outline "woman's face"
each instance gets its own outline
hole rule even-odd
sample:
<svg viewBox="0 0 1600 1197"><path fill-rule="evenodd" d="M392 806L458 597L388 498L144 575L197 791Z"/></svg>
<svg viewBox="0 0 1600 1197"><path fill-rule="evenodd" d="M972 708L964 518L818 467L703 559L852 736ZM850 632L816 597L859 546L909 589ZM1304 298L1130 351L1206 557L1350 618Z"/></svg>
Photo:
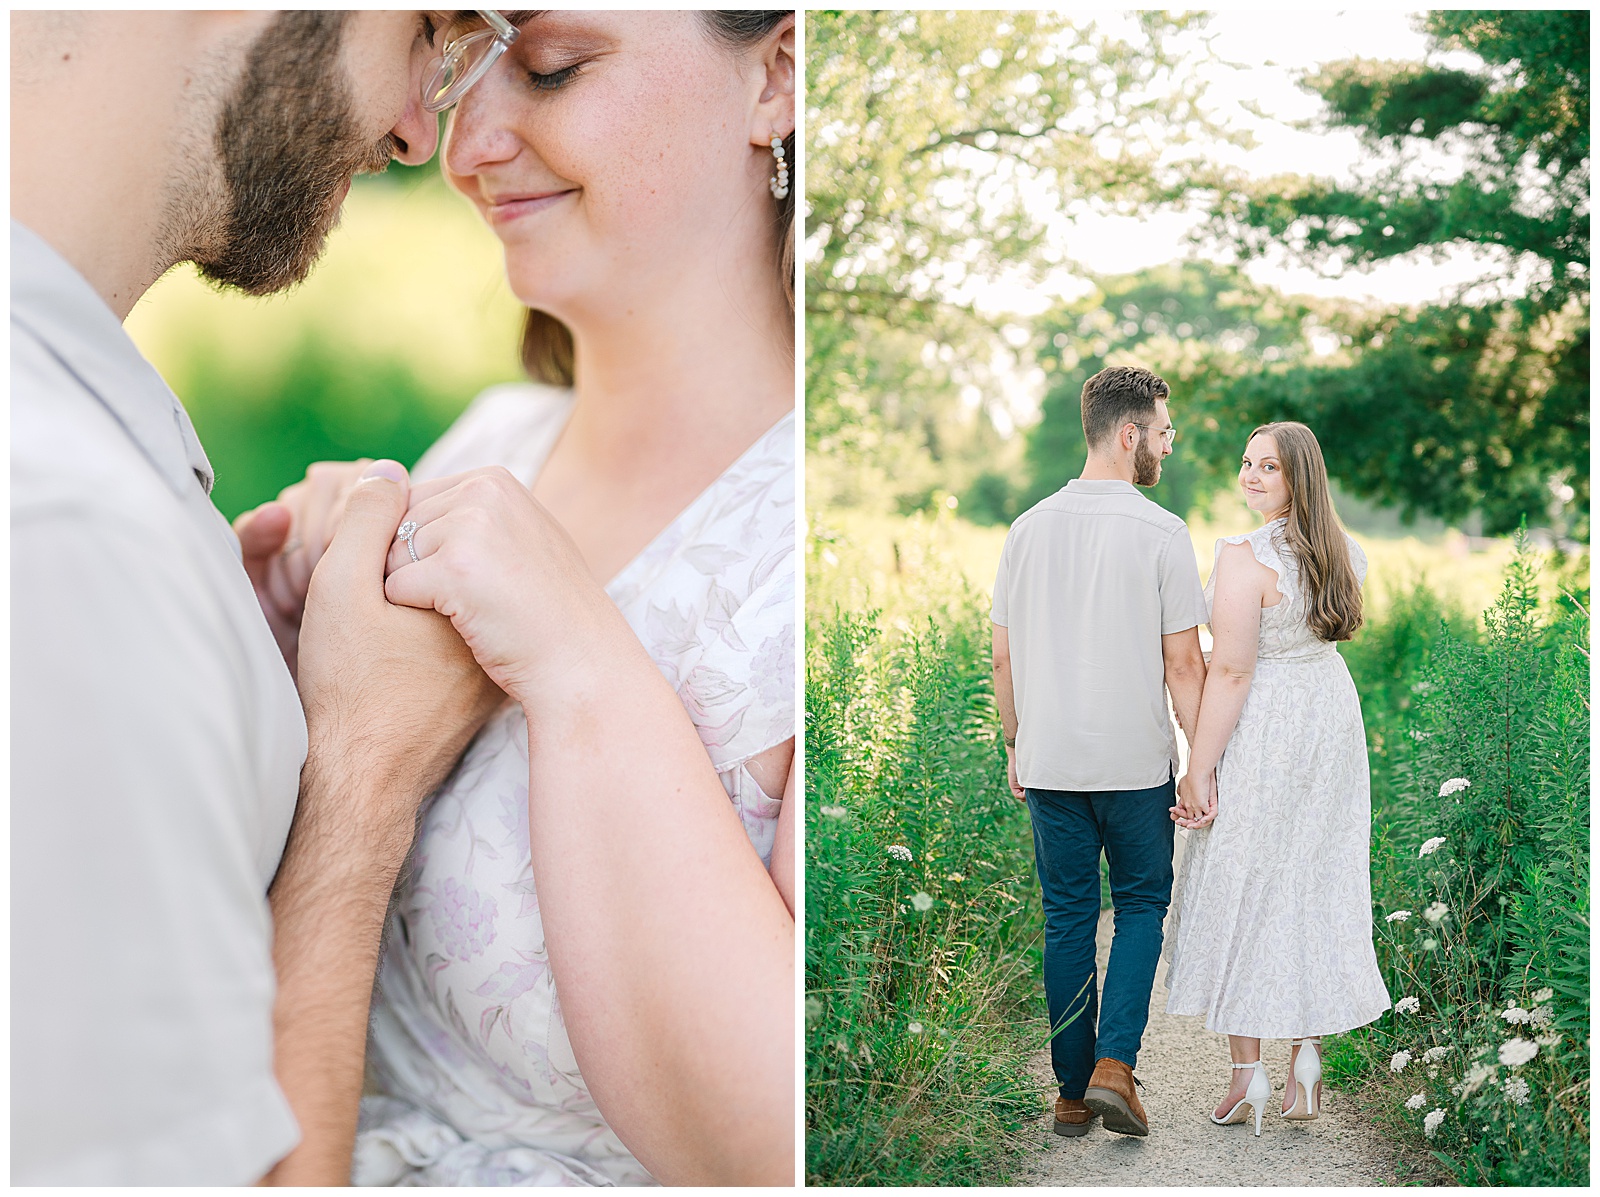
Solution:
<svg viewBox="0 0 1600 1197"><path fill-rule="evenodd" d="M1270 520L1286 514L1290 501L1290 494L1274 438L1269 433L1259 433L1251 439L1245 450L1239 475L1239 481L1249 507Z"/></svg>
<svg viewBox="0 0 1600 1197"><path fill-rule="evenodd" d="M523 23L518 41L454 109L442 162L449 183L471 201L503 243L510 287L521 302L566 319L593 311L626 314L655 290L667 295L693 265L713 259L738 221L770 216L762 148L752 144L752 121L765 70L711 37L698 13L547 11Z"/></svg>

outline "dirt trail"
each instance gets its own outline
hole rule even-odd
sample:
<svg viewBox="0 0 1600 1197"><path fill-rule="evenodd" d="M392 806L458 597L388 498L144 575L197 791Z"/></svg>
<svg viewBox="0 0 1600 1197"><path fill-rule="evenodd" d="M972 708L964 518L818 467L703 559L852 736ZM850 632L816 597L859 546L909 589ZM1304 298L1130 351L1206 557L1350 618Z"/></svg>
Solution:
<svg viewBox="0 0 1600 1197"><path fill-rule="evenodd" d="M1226 1038L1204 1030L1204 1017L1166 1015L1165 961L1159 967L1137 1071L1152 1132L1144 1139L1112 1134L1098 1124L1082 1138L1065 1138L1052 1133L1053 1114L1039 1121L1040 1153L1017 1177L1018 1185L1109 1186L1367 1186L1395 1184L1394 1152L1374 1130L1356 1120L1350 1099L1325 1086L1322 1116L1313 1122L1288 1123L1276 1116L1288 1070L1289 1042L1268 1040L1262 1053L1276 1090L1257 1140L1252 1123L1218 1128L1207 1117L1223 1093L1230 1074ZM1104 975L1111 937L1111 911L1102 913L1098 935L1100 976ZM1048 1050L1034 1060L1033 1072L1055 1094Z"/></svg>

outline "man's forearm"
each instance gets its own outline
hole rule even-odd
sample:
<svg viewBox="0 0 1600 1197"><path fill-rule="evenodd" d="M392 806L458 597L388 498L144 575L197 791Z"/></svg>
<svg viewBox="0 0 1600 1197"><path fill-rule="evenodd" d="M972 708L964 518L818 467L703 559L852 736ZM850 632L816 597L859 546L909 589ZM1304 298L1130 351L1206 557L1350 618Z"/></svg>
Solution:
<svg viewBox="0 0 1600 1197"><path fill-rule="evenodd" d="M1168 671L1165 680L1172 702L1174 713L1192 751L1196 737L1205 678L1205 672L1203 662L1198 668Z"/></svg>
<svg viewBox="0 0 1600 1197"><path fill-rule="evenodd" d="M397 824L365 829L346 816L377 805L359 801L358 779L319 770L312 760L303 775L300 801L281 865L269 894L274 923L274 963L277 975L274 1027L274 1071L301 1129L301 1143L269 1172L266 1183L290 1185L348 1185L363 1077L365 1040L383 925L396 878L409 849L412 826Z"/></svg>
<svg viewBox="0 0 1600 1197"><path fill-rule="evenodd" d="M993 662L994 693L1001 720L1004 740L1007 746L1014 745L1018 729L1018 721L1016 713L1010 663L1008 659L998 659Z"/></svg>

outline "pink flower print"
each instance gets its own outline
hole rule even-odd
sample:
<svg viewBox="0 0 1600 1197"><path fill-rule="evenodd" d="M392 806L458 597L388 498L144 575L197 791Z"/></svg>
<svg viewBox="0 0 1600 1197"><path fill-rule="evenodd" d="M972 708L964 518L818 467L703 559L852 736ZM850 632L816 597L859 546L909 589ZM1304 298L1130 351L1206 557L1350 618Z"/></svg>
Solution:
<svg viewBox="0 0 1600 1197"><path fill-rule="evenodd" d="M435 933L441 945L450 955L463 962L483 953L486 946L495 940L494 921L498 908L492 897L482 897L468 885L458 884L454 878L446 878L441 891L431 904Z"/></svg>

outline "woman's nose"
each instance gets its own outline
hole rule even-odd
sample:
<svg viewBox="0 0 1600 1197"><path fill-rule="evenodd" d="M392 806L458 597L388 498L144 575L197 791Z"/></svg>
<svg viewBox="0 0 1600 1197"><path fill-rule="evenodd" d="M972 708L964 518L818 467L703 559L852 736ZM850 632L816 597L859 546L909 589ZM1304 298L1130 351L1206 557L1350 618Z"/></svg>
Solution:
<svg viewBox="0 0 1600 1197"><path fill-rule="evenodd" d="M455 105L450 117L442 163L448 173L464 176L474 174L488 165L515 157L519 142L506 120L515 103L511 93L512 69L504 56Z"/></svg>

